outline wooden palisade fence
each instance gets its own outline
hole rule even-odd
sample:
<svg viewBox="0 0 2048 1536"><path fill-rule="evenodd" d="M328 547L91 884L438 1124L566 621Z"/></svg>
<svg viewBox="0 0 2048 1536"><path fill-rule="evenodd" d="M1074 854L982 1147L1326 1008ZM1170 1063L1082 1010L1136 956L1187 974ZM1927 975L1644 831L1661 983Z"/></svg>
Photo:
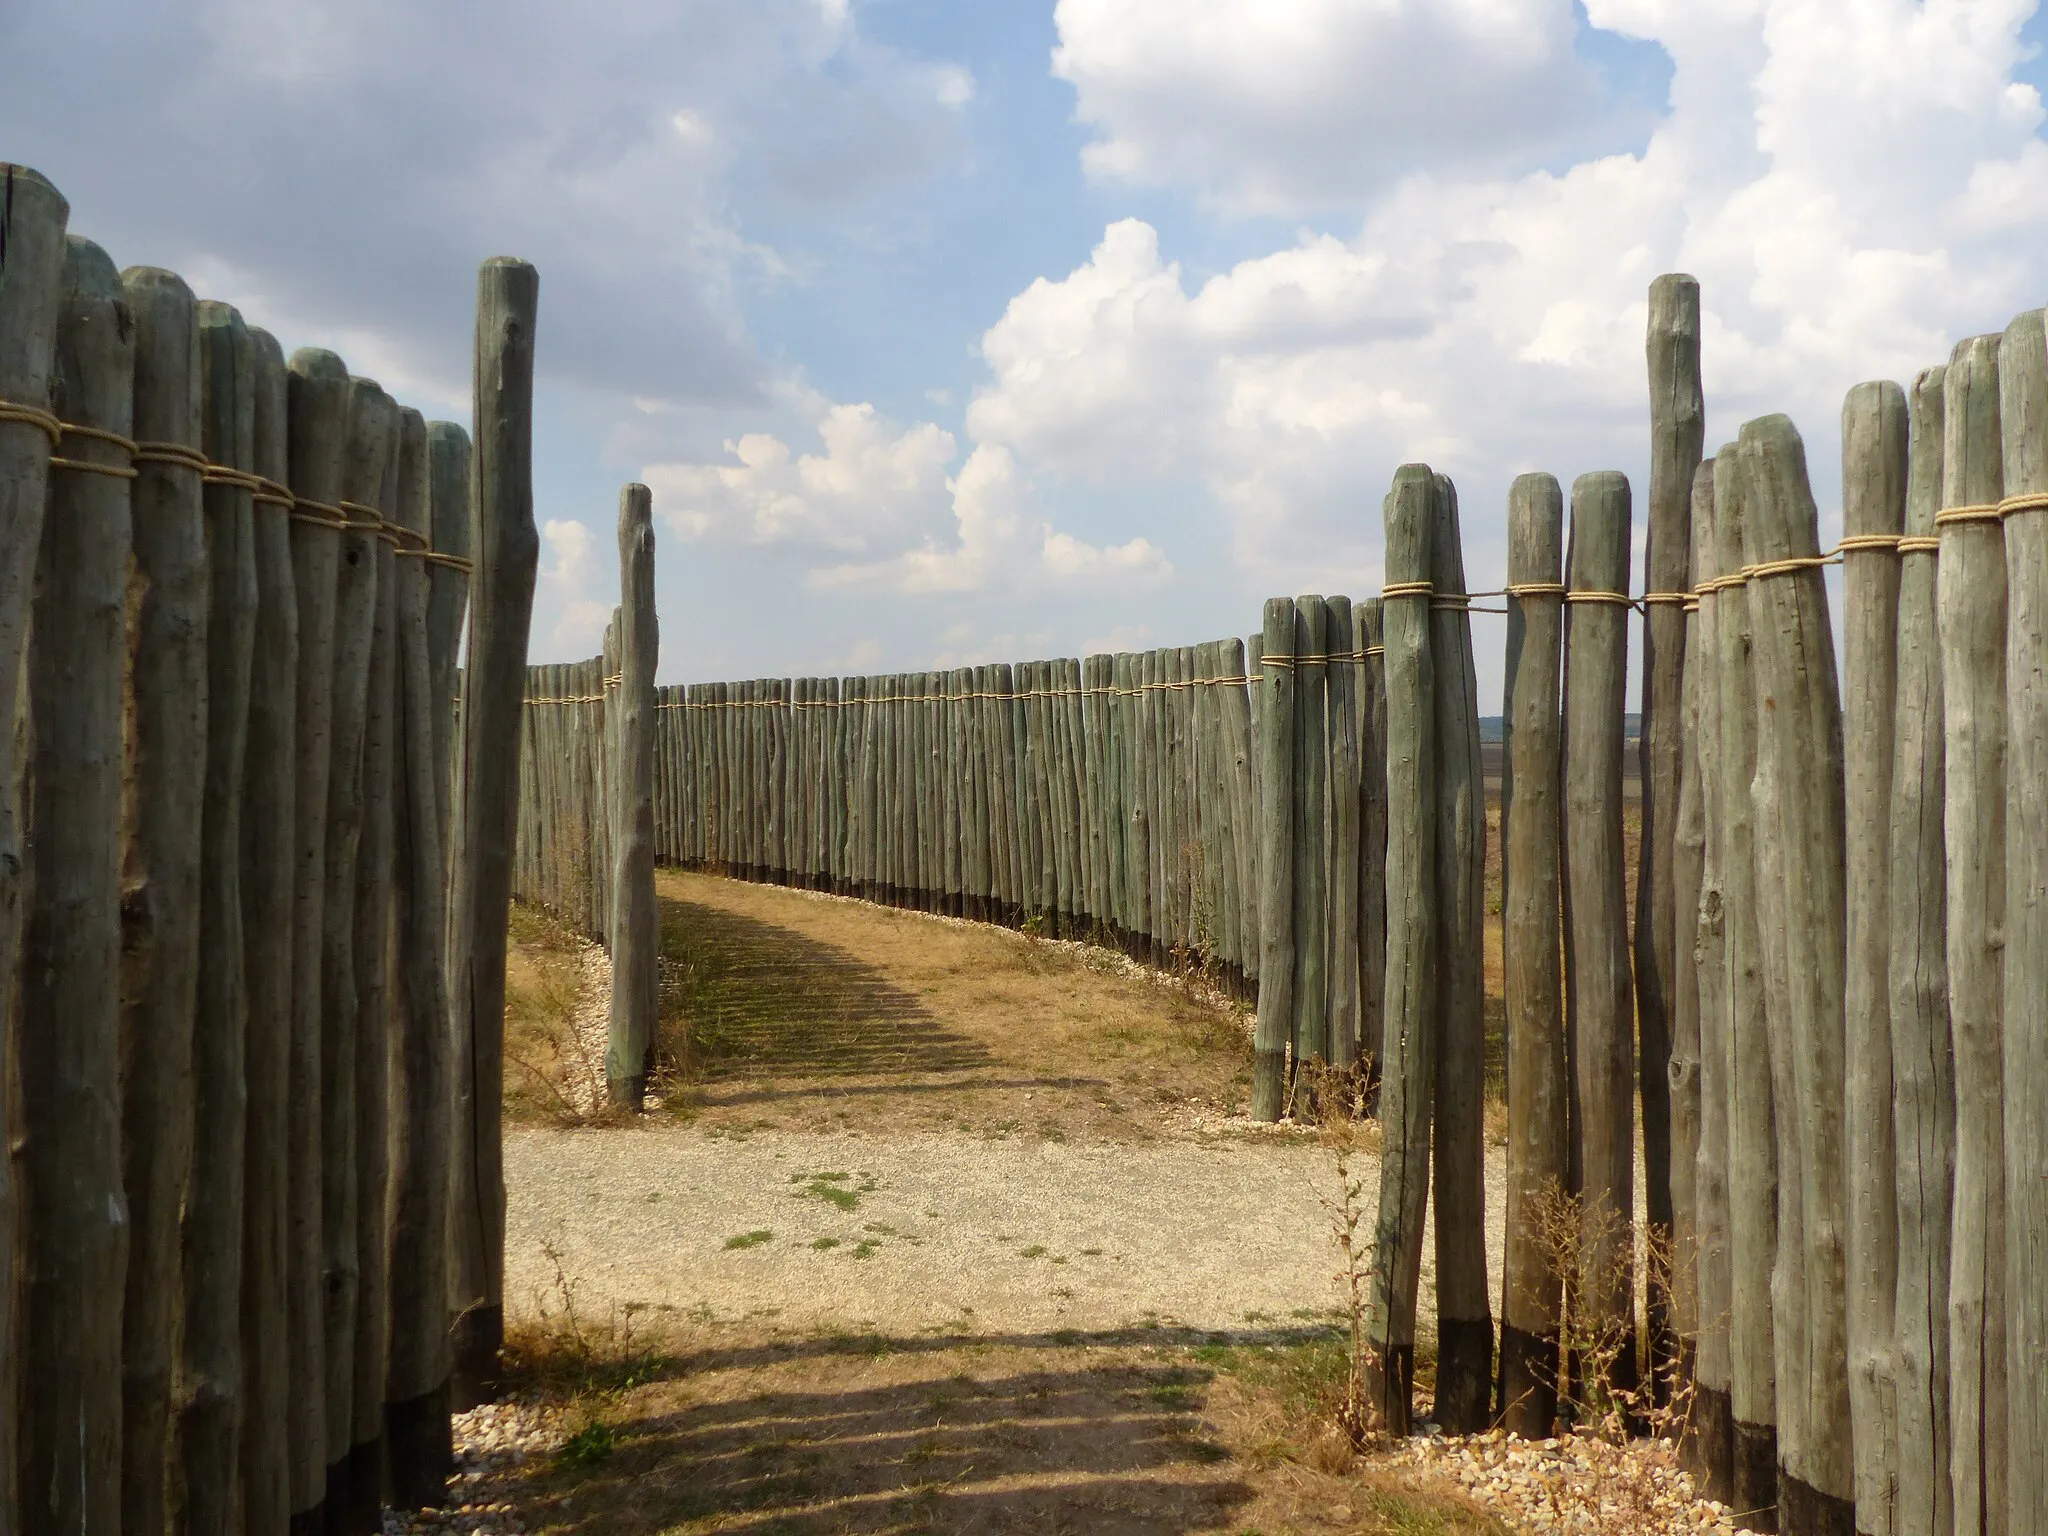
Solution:
<svg viewBox="0 0 2048 1536"><path fill-rule="evenodd" d="M514 766L472 743L456 776L453 692L474 548L483 552L470 655L525 650L524 574L495 555L499 527L525 519L531 268L487 265L484 313L501 272L526 275L523 355L480 328L478 368L523 403L480 433L474 479L468 434L403 407L326 350L294 353L165 270L116 267L98 247L66 232L68 205L33 171L5 165L0 217L0 753L0 980L18 1098L0 1096L17 1186L1 1189L0 1283L0 1530L79 1533L375 1531L382 1502L438 1503L450 1469L451 1321L476 1302L450 1272L450 1213L480 1198L451 1163L457 1073L482 1071L491 1028L451 1030L448 965L467 969L469 944L446 921L451 887L503 949L505 893L475 895L489 844L509 851L510 819L487 823Z"/></svg>

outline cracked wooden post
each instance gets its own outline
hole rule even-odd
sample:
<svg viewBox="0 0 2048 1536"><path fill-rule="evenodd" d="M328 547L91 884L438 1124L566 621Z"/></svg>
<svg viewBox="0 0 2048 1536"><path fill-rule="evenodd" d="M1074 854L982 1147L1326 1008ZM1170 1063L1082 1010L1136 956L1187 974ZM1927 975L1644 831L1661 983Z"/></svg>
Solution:
<svg viewBox="0 0 2048 1536"><path fill-rule="evenodd" d="M1436 899L1438 929L1437 1048L1433 1140L1439 1343L1434 1417L1447 1433L1477 1433L1488 1427L1493 1376L1493 1330L1485 1256L1484 1123L1485 795L1468 606L1460 599L1466 584L1456 489L1448 477L1437 475L1430 567L1436 589L1429 611L1437 782Z"/></svg>
<svg viewBox="0 0 2048 1536"><path fill-rule="evenodd" d="M252 498L256 616L252 640L240 846L247 1037L244 1064L247 1085L242 1214L242 1379L239 1448L242 1520L247 1531L283 1532L291 1521L293 1355L290 1322L291 1043L293 1024L296 726L299 627L289 516L288 384L284 355L274 336L252 327L253 470L266 484ZM256 942L246 941L252 924L262 925Z"/></svg>
<svg viewBox="0 0 2048 1536"><path fill-rule="evenodd" d="M1956 509L1994 506L2004 495L1998 336L1990 334L1958 342L1945 373L1943 509L1937 579L1945 716L1949 1012L1953 1035L1956 1132L1950 1296L1950 1409L1954 1524L1957 1532L2003 1531L2007 1474L2006 1281L2002 994L2006 879L2006 560L2002 530L1996 520L1956 519Z"/></svg>
<svg viewBox="0 0 2048 1536"><path fill-rule="evenodd" d="M128 748L133 782L125 831L123 915L123 1151L130 1223L128 1280L122 1321L124 1390L122 1508L123 1530L151 1536L167 1524L165 1470L174 1372L174 1322L182 1289L178 1226L192 1152L194 1009L199 961L200 873L206 752L207 580L200 444L199 358L195 299L181 278L156 268L130 268L121 280L135 326L134 435L137 443L132 546L142 594L130 628L133 704Z"/></svg>
<svg viewBox="0 0 2048 1536"><path fill-rule="evenodd" d="M643 1107L657 1005L658 917L654 889L652 782L652 727L657 646L651 493L645 485L629 484L621 494L618 534L622 587L619 657L620 684L616 693L618 778L612 790L618 803L618 838L613 852L611 946L613 984L610 1004L606 1076L612 1106L637 1113Z"/></svg>
<svg viewBox="0 0 2048 1536"><path fill-rule="evenodd" d="M1559 834L1563 499L1558 482L1548 474L1524 474L1510 488L1508 586L1539 589L1508 597L1505 779L1513 789L1503 808L1503 912L1509 1130L1506 1163L1506 1237L1500 1358L1502 1421L1509 1431L1531 1441L1550 1437L1555 1429L1564 1276L1541 1229L1541 1216L1565 1194L1568 1096L1562 992Z"/></svg>
<svg viewBox="0 0 2048 1536"><path fill-rule="evenodd" d="M463 748L451 910L451 1004L459 1082L470 1084L469 1098L457 1104L454 1174L454 1372L456 1405L464 1407L495 1391L503 1332L502 1286L505 1197L502 1167L501 1088L507 916L517 811L518 757L503 747L517 739L538 547L534 522L531 461L533 352L539 278L529 263L494 257L479 271L471 541L475 564L462 715Z"/></svg>
<svg viewBox="0 0 2048 1536"><path fill-rule="evenodd" d="M1415 1317L1427 1192L1436 1055L1435 951L1436 777L1432 660L1429 642L1429 601L1435 481L1427 465L1410 464L1398 470L1385 506L1384 656L1386 673L1388 752L1387 942L1384 1059L1380 1109L1383 1143L1367 1323L1366 1398L1390 1434L1406 1435L1411 1424Z"/></svg>
<svg viewBox="0 0 2048 1536"><path fill-rule="evenodd" d="M18 732L35 575L48 489L48 459L58 443L47 423L30 415L49 411L66 244L68 203L46 179L26 166L0 162L0 407L13 409L0 417L0 572L0 777L0 978L9 978L0 1005L0 1038L15 1038L18 1000L13 989L26 913L28 855L23 842L24 734ZM0 1288L0 1448L14 1448L22 1389L18 1286ZM0 1276L17 1274L19 1207L11 1158L0 1158ZM0 1529L15 1530L18 1510L16 1457L0 1449ZM13 1146L21 1120L13 1095L0 1093L0 1145Z"/></svg>
<svg viewBox="0 0 2048 1536"><path fill-rule="evenodd" d="M2003 1050L2007 1265L2008 1431L2007 1530L2028 1531L2048 1525L2048 1280L2048 1030L2043 1029L2038 1000L2048 996L2048 584L2042 576L2048 557L2048 517L2039 503L2009 507L2004 523L2009 590L2007 641L2007 871L2003 997L2016 1000ZM2048 349L2041 310L2031 310L2010 322L2000 349L2000 391L2005 497L2039 497L2048 492Z"/></svg>
<svg viewBox="0 0 2048 1536"><path fill-rule="evenodd" d="M1361 670L1356 653L1354 609L1349 596L1327 598L1328 705L1327 716L1330 774L1328 826L1329 857L1329 1040L1331 1065L1347 1072L1357 1062L1359 1027L1359 934L1358 913L1361 792L1357 692Z"/></svg>
<svg viewBox="0 0 2048 1536"><path fill-rule="evenodd" d="M1681 766L1685 615L1677 601L1655 601L1645 608L1640 734L1641 836L1634 949L1647 1218L1654 1237L1648 1249L1647 1302L1649 1365L1657 1401L1666 1401L1681 1350L1672 1321L1671 1275L1667 1272L1673 1216L1669 1064L1678 962L1678 920L1674 879L1675 837ZM1650 284L1647 341L1651 414L1651 471L1646 500L1645 591L1662 595L1684 592L1691 545L1687 526L1692 477L1703 449L1704 407L1700 373L1700 295L1698 281L1685 274L1665 274Z"/></svg>
<svg viewBox="0 0 2048 1536"><path fill-rule="evenodd" d="M1768 568L1750 580L1757 648L1760 755L1775 767L1777 816L1759 865L1761 878L1776 864L1783 888L1788 1040L1795 1098L1806 1343L1803 1380L1780 1369L1781 1397L1803 1392L1806 1410L1802 1442L1780 1460L1797 1481L1781 1480L1780 1518L1788 1532L1847 1530L1855 1520L1846 1299L1848 1206L1845 1131L1844 989L1846 962L1845 817L1842 709L1826 590L1817 563L1772 570L1777 561L1819 561L1818 513L1808 483L1802 442L1789 419L1775 414L1745 424L1739 441L1753 468L1744 547L1750 564Z"/></svg>
<svg viewBox="0 0 2048 1536"><path fill-rule="evenodd" d="M193 1154L183 1222L183 1325L173 1441L191 1529L228 1530L238 1511L237 1427L243 1417L242 1274L249 1006L246 994L245 900L241 882L241 818L258 593L253 502L248 484L210 476L202 491L208 536L207 711L199 945L206 962L199 970L193 1056L194 1102ZM255 471L255 354L242 316L225 304L198 305L201 449L212 463L247 473Z"/></svg>
<svg viewBox="0 0 2048 1536"><path fill-rule="evenodd" d="M457 666L469 596L471 448L468 432L456 423L439 421L428 423L429 539L437 559L426 561L427 596L426 631L434 739L439 837L444 863L451 846L456 740Z"/></svg>
<svg viewBox="0 0 2048 1536"><path fill-rule="evenodd" d="M1361 954L1359 1052L1369 1097L1376 1095L1382 1049L1386 970L1386 892L1385 865L1388 834L1386 761L1387 757L1385 680L1381 599L1362 599L1354 607L1357 647L1362 657L1360 680L1361 708L1360 741L1362 791L1359 916Z"/></svg>
<svg viewBox="0 0 2048 1536"><path fill-rule="evenodd" d="M465 455L451 454L448 436L409 409L401 414L399 494L391 514L401 546L392 560L395 649L394 989L391 1106L389 1336L380 1408L393 1506L412 1510L442 1504L452 1463L447 1340L450 1056L445 970L445 868L441 841L446 798L444 746L452 678L437 667L433 584L443 569L424 558Z"/></svg>
<svg viewBox="0 0 2048 1536"><path fill-rule="evenodd" d="M1908 475L1908 413L1904 392L1893 382L1858 384L1844 401L1842 425L1845 622L1844 717L1847 928L1844 997L1847 1086L1846 1149L1848 1180L1847 1335L1857 1529L1865 1536L1893 1536L1892 1486L1899 1455L1895 1398L1896 1347L1897 1229L1889 975L1888 874L1895 717L1900 556L1884 543L1902 535ZM1847 541L1877 539L1861 548Z"/></svg>
<svg viewBox="0 0 2048 1536"><path fill-rule="evenodd" d="M1697 774L1702 823L1699 892L1694 918L1697 1003L1699 1125L1695 1169L1697 1344L1693 1382L1695 1394L1685 1442L1689 1466L1714 1500L1733 1505L1735 1430L1731 1397L1732 1276L1729 1219L1732 1042L1726 935L1725 826L1719 630L1724 593L1709 584L1722 575L1717 546L1715 461L1707 460L1695 473L1692 492L1692 571L1698 606L1688 641L1687 687L1693 706L1693 744L1687 770Z"/></svg>
<svg viewBox="0 0 2048 1536"><path fill-rule="evenodd" d="M1930 1536L1951 1530L1948 1306L1951 1206L1956 1131L1946 952L1944 705L1938 617L1934 522L1943 486L1945 368L1937 365L1916 377L1909 399L1909 441L1904 534L1918 545L1901 548L1896 673L1896 706L1888 852L1889 984L1898 1252L1894 1311L1898 1453L1893 1506L1895 1536Z"/></svg>
<svg viewBox="0 0 2048 1536"><path fill-rule="evenodd" d="M1255 1121L1277 1122L1285 1106L1288 1050L1294 1025L1294 747L1294 654L1298 621L1293 599L1267 599L1260 672L1250 683L1260 696L1258 744L1261 764L1259 863L1261 924L1259 985L1251 1113ZM1141 915L1148 910L1144 901L1144 868L1136 865ZM1134 827L1143 834L1143 807L1134 814Z"/></svg>
<svg viewBox="0 0 2048 1536"><path fill-rule="evenodd" d="M1621 783L1628 609L1612 595L1624 593L1628 577L1631 499L1626 477L1609 470L1580 476L1572 489L1569 597L1572 607L1565 640L1564 871L1567 895L1566 968L1578 1114L1582 1115L1579 1266L1574 1293L1586 1334L1611 1355L1602 1389L1626 1393L1639 1384L1633 1306L1634 1118L1635 1055L1632 1023L1633 997L1626 933Z"/></svg>
<svg viewBox="0 0 2048 1536"><path fill-rule="evenodd" d="M1731 1274L1740 1278L1731 1295L1730 1316L1733 1504L1775 1530L1777 1503L1778 1421L1773 1306L1764 1278L1775 1271L1778 1226L1777 1147L1764 989L1755 846L1756 710L1751 658L1752 621L1748 588L1739 583L1717 592L1715 620L1719 665L1718 749L1722 789L1722 893L1730 1035L1729 1112L1729 1246ZM1715 566L1728 577L1741 572L1748 485L1738 446L1730 443L1717 453L1713 470Z"/></svg>
<svg viewBox="0 0 2048 1536"><path fill-rule="evenodd" d="M18 1464L23 1529L115 1536L121 1526L122 1310L130 1235L120 1152L121 824L131 497L128 459L112 441L73 432L59 445L65 465L51 465L33 588L33 617L26 678L35 752L18 1038L21 1102L19 1157L25 1194ZM135 328L118 276L104 251L74 236L63 263L49 407L62 421L124 439L132 437ZM38 260L43 228L24 260ZM43 218L59 217L45 199Z"/></svg>

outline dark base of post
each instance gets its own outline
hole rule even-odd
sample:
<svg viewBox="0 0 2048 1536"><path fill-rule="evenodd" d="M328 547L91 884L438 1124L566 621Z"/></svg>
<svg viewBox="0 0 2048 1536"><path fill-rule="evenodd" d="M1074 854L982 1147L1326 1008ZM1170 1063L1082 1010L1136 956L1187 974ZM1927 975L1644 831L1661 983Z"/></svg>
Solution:
<svg viewBox="0 0 2048 1536"><path fill-rule="evenodd" d="M1404 1437L1412 1433L1413 1375L1414 1351L1412 1345L1389 1346L1380 1362L1367 1361L1364 1370L1364 1381L1368 1403L1379 1412L1384 1431L1391 1436Z"/></svg>
<svg viewBox="0 0 2048 1536"><path fill-rule="evenodd" d="M449 1385L444 1383L433 1391L406 1401L385 1403L385 1420L392 1507L404 1511L443 1507L447 1498L447 1483L454 1467Z"/></svg>
<svg viewBox="0 0 2048 1536"><path fill-rule="evenodd" d="M325 1476L325 1492L322 1504L324 1536L357 1536L349 1521L352 1503L350 1479L353 1470L352 1459L345 1455L341 1461L328 1463Z"/></svg>
<svg viewBox="0 0 2048 1536"><path fill-rule="evenodd" d="M451 1331L451 1406L459 1412L495 1399L500 1389L503 1336L503 1316L501 1307L479 1304L470 1307L457 1319Z"/></svg>
<svg viewBox="0 0 2048 1536"><path fill-rule="evenodd" d="M1734 1427L1730 1394L1725 1390L1695 1385L1685 1445L1687 1455L1683 1464L1708 1499L1733 1507Z"/></svg>
<svg viewBox="0 0 2048 1536"><path fill-rule="evenodd" d="M610 1107L634 1114L643 1114L646 1089L646 1077L643 1075L607 1081Z"/></svg>
<svg viewBox="0 0 2048 1536"><path fill-rule="evenodd" d="M1733 1488L1732 1507L1741 1514L1745 1526L1754 1533L1777 1533L1778 1470L1775 1425L1746 1425L1739 1421L1734 1423Z"/></svg>
<svg viewBox="0 0 2048 1536"><path fill-rule="evenodd" d="M341 1528L349 1536L378 1536L382 1529L382 1500L384 1460L382 1439L352 1447L345 1463L346 1477L345 1503L340 1512ZM330 1510L335 1506L330 1497Z"/></svg>
<svg viewBox="0 0 2048 1536"><path fill-rule="evenodd" d="M325 1510L323 1505L317 1505L312 1508L294 1513L289 1520L289 1536L324 1536L325 1526Z"/></svg>
<svg viewBox="0 0 2048 1536"><path fill-rule="evenodd" d="M1854 1501L1840 1499L1821 1492L1788 1473L1781 1466L1779 1473L1778 1528L1786 1536L1856 1536Z"/></svg>
<svg viewBox="0 0 2048 1536"><path fill-rule="evenodd" d="M1491 1401L1494 1338L1490 1319L1438 1319L1439 1351L1434 1419L1446 1434L1479 1434L1489 1428Z"/></svg>
<svg viewBox="0 0 2048 1536"><path fill-rule="evenodd" d="M1529 1440L1549 1439L1555 1432L1559 1343L1557 1334L1534 1335L1504 1323L1501 1330L1500 1350L1502 1426L1510 1433Z"/></svg>

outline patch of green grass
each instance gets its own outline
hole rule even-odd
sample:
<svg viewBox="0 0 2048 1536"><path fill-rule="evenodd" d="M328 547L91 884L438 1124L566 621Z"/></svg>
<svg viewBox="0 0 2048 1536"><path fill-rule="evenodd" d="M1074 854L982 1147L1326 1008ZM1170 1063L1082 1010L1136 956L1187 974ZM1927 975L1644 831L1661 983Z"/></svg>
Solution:
<svg viewBox="0 0 2048 1536"><path fill-rule="evenodd" d="M617 1445L616 1433L610 1425L600 1420L592 1420L577 1431L562 1446L557 1459L561 1465L568 1468L583 1469L599 1465L610 1457Z"/></svg>
<svg viewBox="0 0 2048 1536"><path fill-rule="evenodd" d="M1033 1244L1020 1249L1020 1257L1027 1259L1032 1259L1044 1256L1047 1250L1043 1245Z"/></svg>
<svg viewBox="0 0 2048 1536"><path fill-rule="evenodd" d="M728 1237L723 1245L726 1250L742 1250L762 1245L772 1240L773 1232L767 1229L758 1229L749 1232Z"/></svg>
<svg viewBox="0 0 2048 1536"><path fill-rule="evenodd" d="M873 1239L860 1239L851 1250L851 1257L858 1260L865 1260L871 1258L874 1252L879 1248L880 1244Z"/></svg>
<svg viewBox="0 0 2048 1536"><path fill-rule="evenodd" d="M795 1193L801 1198L812 1198L822 1200L843 1211L857 1210L863 1196L879 1187L879 1181L871 1174L854 1175L843 1171L828 1171L809 1175L801 1174L790 1175L790 1183L802 1186Z"/></svg>
<svg viewBox="0 0 2048 1536"><path fill-rule="evenodd" d="M814 1239L809 1245L812 1249L819 1251L828 1251L841 1245L841 1240L834 1237L825 1236Z"/></svg>
<svg viewBox="0 0 2048 1536"><path fill-rule="evenodd" d="M1180 1381L1168 1381L1150 1388L1147 1394L1153 1401L1169 1411L1179 1413L1190 1412L1200 1405L1193 1384Z"/></svg>

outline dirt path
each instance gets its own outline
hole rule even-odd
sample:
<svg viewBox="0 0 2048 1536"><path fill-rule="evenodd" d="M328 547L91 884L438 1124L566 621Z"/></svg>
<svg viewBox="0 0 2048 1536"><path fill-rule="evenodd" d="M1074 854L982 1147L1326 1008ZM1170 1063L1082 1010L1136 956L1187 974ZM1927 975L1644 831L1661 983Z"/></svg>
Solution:
<svg viewBox="0 0 2048 1536"><path fill-rule="evenodd" d="M518 1315L555 1298L558 1262L582 1306L625 1307L704 1318L841 1326L905 1334L931 1329L1036 1333L1171 1324L1210 1331L1250 1331L1333 1315L1337 1254L1326 1200L1340 1197L1332 1152L1297 1140L1211 1139L1092 1145L908 1133L861 1136L769 1131L740 1136L685 1129L517 1132L508 1141L507 1305ZM1376 1193L1376 1162L1362 1157L1353 1170L1367 1180L1366 1209ZM1501 1186L1497 1151L1488 1184Z"/></svg>

